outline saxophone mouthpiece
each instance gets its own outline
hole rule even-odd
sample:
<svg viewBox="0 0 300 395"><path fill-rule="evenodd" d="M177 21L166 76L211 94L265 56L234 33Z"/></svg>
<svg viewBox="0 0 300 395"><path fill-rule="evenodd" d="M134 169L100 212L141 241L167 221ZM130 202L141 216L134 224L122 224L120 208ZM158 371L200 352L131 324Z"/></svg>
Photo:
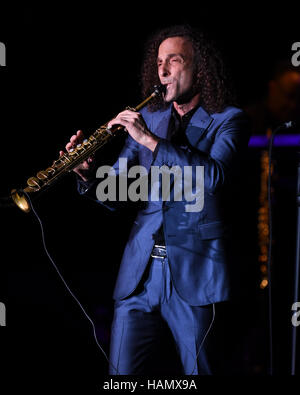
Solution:
<svg viewBox="0 0 300 395"><path fill-rule="evenodd" d="M156 94L165 94L166 92L166 86L162 84L158 84L160 85L155 85L154 88L154 90Z"/></svg>

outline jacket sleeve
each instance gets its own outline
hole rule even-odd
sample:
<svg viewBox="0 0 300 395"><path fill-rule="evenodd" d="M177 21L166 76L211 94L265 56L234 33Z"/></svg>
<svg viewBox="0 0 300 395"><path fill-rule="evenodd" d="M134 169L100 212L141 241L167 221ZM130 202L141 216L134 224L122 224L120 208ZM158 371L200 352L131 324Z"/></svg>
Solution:
<svg viewBox="0 0 300 395"><path fill-rule="evenodd" d="M101 180L96 178L96 172L93 177L87 181L83 181L78 175L77 178L77 189L80 194L101 204L106 207L112 211L125 207L127 202L117 201L108 201L110 200L102 201L98 200L97 197L96 190L98 185ZM121 157L127 159L127 164L128 168L137 164L138 164L138 160L139 144L129 135L128 135L123 148L118 158L118 159L112 167L115 171L116 179L117 179L120 171L119 166L119 161ZM118 184L117 180L116 184Z"/></svg>
<svg viewBox="0 0 300 395"><path fill-rule="evenodd" d="M154 152L154 157L152 165L160 167L164 165L171 167L176 165L182 168L185 166L204 166L204 186L207 192L214 193L218 189L226 184L231 182L233 177L238 174L239 161L246 150L250 136L249 122L247 117L243 111L239 110L238 112L230 116L224 121L215 134L214 141L208 154L193 147L180 147L164 139L160 140Z"/></svg>

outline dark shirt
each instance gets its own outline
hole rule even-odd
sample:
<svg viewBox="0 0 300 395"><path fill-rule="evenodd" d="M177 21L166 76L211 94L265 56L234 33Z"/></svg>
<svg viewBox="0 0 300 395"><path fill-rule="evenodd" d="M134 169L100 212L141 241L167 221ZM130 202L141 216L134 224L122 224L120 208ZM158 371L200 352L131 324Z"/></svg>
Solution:
<svg viewBox="0 0 300 395"><path fill-rule="evenodd" d="M173 143L181 147L189 145L186 135L186 129L194 113L195 113L199 106L197 106L181 117L180 116L175 109L173 105L172 108L170 121L168 126L167 139ZM163 224L159 229L153 236L156 245L165 245L165 239L164 237ZM156 154L156 149L154 152L154 157Z"/></svg>

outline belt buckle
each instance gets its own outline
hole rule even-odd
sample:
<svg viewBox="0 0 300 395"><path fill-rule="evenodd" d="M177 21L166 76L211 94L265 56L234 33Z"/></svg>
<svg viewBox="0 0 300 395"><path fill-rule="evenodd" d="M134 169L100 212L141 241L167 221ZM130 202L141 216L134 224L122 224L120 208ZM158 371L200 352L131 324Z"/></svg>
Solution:
<svg viewBox="0 0 300 395"><path fill-rule="evenodd" d="M165 250L166 250L166 246L164 245L158 245L154 244L154 247L161 248Z"/></svg>
<svg viewBox="0 0 300 395"><path fill-rule="evenodd" d="M166 247L162 245L154 245L151 255L152 258L156 258L163 259L167 256L166 251ZM160 253L162 249L163 255L157 255L154 253ZM158 249L157 250L157 251L154 250Z"/></svg>

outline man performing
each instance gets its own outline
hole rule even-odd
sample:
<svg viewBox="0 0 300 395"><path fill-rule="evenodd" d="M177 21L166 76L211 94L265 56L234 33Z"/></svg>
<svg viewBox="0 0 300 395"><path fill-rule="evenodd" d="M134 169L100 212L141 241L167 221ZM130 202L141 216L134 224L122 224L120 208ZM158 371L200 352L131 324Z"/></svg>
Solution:
<svg viewBox="0 0 300 395"><path fill-rule="evenodd" d="M163 84L166 89L161 99L155 100L139 113L129 110L121 112L107 126L122 125L127 129L128 136L119 158L126 158L128 167L140 164L149 170L151 166L178 166L183 170L186 165L194 170L201 165L204 170L204 205L202 210L190 212L186 209L187 201L183 198L177 201L170 193L170 200L147 201L139 211L131 231L123 256L114 292L115 305L111 334L109 374L147 374L153 351L161 334L162 325L167 325L173 337L182 366L182 373L188 375L224 374L228 355L222 356L221 348L216 348L219 343L217 326L229 324L217 318L220 310L231 300L233 293L233 274L243 262L237 260L233 244L233 212L229 205L241 176L238 170L249 140L249 131L247 118L241 110L234 106L234 99L221 57L209 41L199 32L188 26L174 26L162 30L153 36L147 45L142 72L143 95L150 95L154 85ZM96 188L99 183L91 169L92 158L74 169L78 176L78 189L81 194L96 199ZM84 139L82 131L78 131L66 146L67 151ZM113 208L115 202L100 202ZM119 159L113 167L118 173Z"/></svg>

